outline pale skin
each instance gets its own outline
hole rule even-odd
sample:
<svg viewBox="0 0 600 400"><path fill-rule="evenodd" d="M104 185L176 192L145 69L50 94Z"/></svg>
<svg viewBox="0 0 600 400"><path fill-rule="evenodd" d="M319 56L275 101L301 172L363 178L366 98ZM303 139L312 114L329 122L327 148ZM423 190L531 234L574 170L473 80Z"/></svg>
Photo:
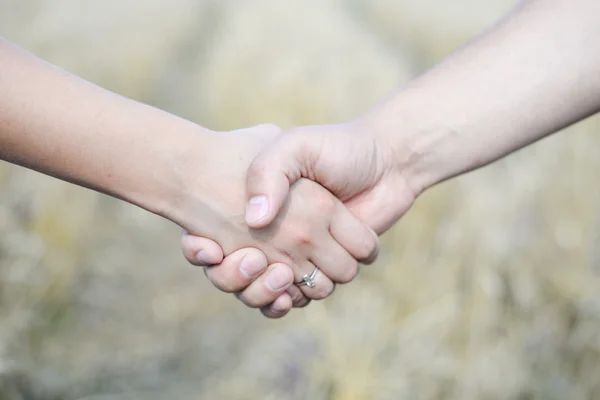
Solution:
<svg viewBox="0 0 600 400"><path fill-rule="evenodd" d="M600 3L596 0L525 0L498 24L356 120L343 124L295 128L281 135L254 159L247 173L247 197L254 200L247 207L246 222L254 228L269 226L289 194L290 185L299 178L308 178L322 185L343 201L349 210L379 234L390 228L411 206L421 193L444 180L477 169L600 111ZM216 244L207 239L184 236L184 254L192 245L197 248ZM224 275L236 265L225 257L222 265L213 267ZM248 286L238 288L243 294L257 284L248 281ZM217 250L214 258L223 257Z"/></svg>
<svg viewBox="0 0 600 400"><path fill-rule="evenodd" d="M348 282L356 275L359 261L371 262L377 254L378 242L376 235L346 209L340 201L319 185L309 180L301 180L295 184L278 217L265 229L248 228L243 219L246 197L244 193L246 169L261 148L277 136L281 130L271 125L263 125L240 132L218 133L159 110L109 92L50 65L10 43L0 38L0 159L8 161L124 200L173 221L190 233L213 238L237 269L211 278L229 292L252 280L255 284L238 295L241 300L254 307L263 307L264 314L274 317L282 316L292 305L303 306L310 299L319 299L329 295L337 282ZM314 288L293 286L316 267L320 268ZM205 249L210 262L212 249L209 244Z"/></svg>

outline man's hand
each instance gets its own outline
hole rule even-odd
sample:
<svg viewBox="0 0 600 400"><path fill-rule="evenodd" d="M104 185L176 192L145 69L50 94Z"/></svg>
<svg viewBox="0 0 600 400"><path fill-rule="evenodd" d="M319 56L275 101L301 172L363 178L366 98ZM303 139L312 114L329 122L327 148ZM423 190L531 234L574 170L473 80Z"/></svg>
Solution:
<svg viewBox="0 0 600 400"><path fill-rule="evenodd" d="M279 212L288 195L290 186L299 178L307 178L320 184L341 200L352 213L377 233L381 234L391 227L411 206L418 192L410 186L409 182L399 169L392 148L383 137L379 137L364 119L350 123L296 128L282 134L256 157L249 167L247 175L247 190L248 200L245 219L249 226L256 228L268 226Z"/></svg>
<svg viewBox="0 0 600 400"><path fill-rule="evenodd" d="M385 231L406 211L421 192L442 181L484 166L557 131L600 111L600 52L591 50L600 47L600 2L593 0L523 0L494 27L416 79L356 122L348 124L293 129L279 137L250 164L247 180L248 201L245 219L254 228L268 226L279 212L292 183L302 177L318 182L343 201L348 209L378 233Z"/></svg>

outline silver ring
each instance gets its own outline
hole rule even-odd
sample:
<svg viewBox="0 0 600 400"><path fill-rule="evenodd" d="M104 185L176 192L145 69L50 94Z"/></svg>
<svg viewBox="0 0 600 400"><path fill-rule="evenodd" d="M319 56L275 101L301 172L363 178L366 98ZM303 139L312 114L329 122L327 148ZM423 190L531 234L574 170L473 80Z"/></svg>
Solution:
<svg viewBox="0 0 600 400"><path fill-rule="evenodd" d="M302 286L306 286L310 288L315 287L316 283L316 275L319 270L316 266L315 268L309 276L309 274L305 274L302 279L303 280L295 285Z"/></svg>

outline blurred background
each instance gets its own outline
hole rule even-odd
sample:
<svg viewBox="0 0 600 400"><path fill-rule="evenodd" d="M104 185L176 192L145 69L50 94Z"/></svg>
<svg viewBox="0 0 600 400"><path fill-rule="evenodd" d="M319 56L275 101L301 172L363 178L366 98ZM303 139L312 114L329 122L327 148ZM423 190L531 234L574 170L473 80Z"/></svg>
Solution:
<svg viewBox="0 0 600 400"><path fill-rule="evenodd" d="M202 271L188 265L180 254L178 227L126 204L17 167L0 163L0 400L93 399L521 399L600 399L600 144L598 119L591 119L485 169L441 185L426 193L392 231L384 236L385 248L378 264L364 268L354 283L338 288L333 297L273 322L209 285ZM515 0L205 0L0 0L0 35L67 70L124 95L151 104L213 129L228 130L265 122L287 126L350 120L499 19Z"/></svg>

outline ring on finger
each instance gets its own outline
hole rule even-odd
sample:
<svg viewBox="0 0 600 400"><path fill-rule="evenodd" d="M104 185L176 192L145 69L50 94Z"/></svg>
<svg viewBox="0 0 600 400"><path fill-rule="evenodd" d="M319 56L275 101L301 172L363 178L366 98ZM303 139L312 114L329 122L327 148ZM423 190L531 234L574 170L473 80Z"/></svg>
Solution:
<svg viewBox="0 0 600 400"><path fill-rule="evenodd" d="M319 270L316 266L315 268L311 274L306 274L302 277L302 281L295 284L298 286L306 286L310 288L311 288L315 287L316 283L316 277L317 273Z"/></svg>

